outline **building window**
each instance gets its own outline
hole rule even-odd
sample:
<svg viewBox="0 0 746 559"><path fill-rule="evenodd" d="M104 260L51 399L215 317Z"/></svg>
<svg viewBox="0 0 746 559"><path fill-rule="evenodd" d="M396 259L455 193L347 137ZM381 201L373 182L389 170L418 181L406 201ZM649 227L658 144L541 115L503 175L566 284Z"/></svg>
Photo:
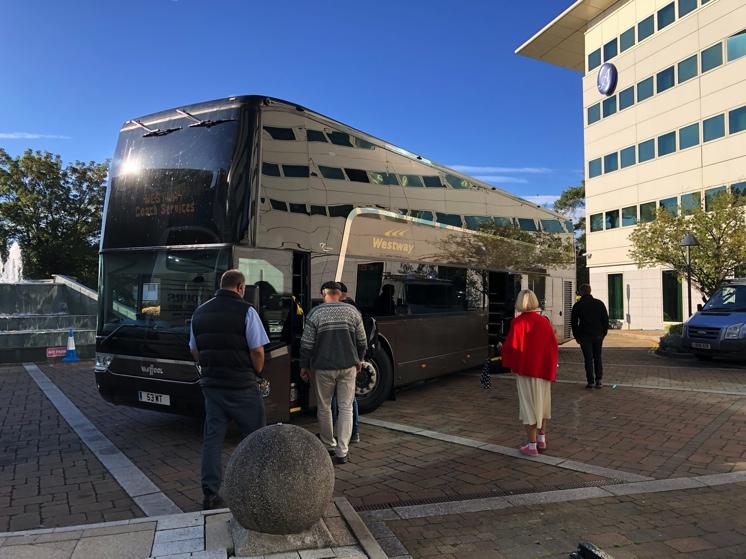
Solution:
<svg viewBox="0 0 746 559"><path fill-rule="evenodd" d="M654 87L653 76L642 81L637 84L637 102L645 101L644 100L653 96L654 92Z"/></svg>
<svg viewBox="0 0 746 559"><path fill-rule="evenodd" d="M662 272L662 287L663 319L664 322L682 322L682 283L680 278L676 272L667 270Z"/></svg>
<svg viewBox="0 0 746 559"><path fill-rule="evenodd" d="M605 229L609 230L610 229L614 229L620 227L620 222L619 217L620 213L618 209L616 210L608 211L605 215Z"/></svg>
<svg viewBox="0 0 746 559"><path fill-rule="evenodd" d="M328 143L327 139L325 135L322 131L310 129L306 129L307 142L319 142Z"/></svg>
<svg viewBox="0 0 746 559"><path fill-rule="evenodd" d="M608 285L609 319L614 320L623 320L624 309L623 306L623 274L608 274Z"/></svg>
<svg viewBox="0 0 746 559"><path fill-rule="evenodd" d="M640 205L640 222L644 223L649 222L655 220L656 216L656 202L649 202Z"/></svg>
<svg viewBox="0 0 746 559"><path fill-rule="evenodd" d="M273 139L278 140L292 141L296 139L292 128L282 128L276 127L264 126L264 129Z"/></svg>
<svg viewBox="0 0 746 559"><path fill-rule="evenodd" d="M308 209L306 205L305 204L295 203L289 203L289 210L291 213L295 213L309 215Z"/></svg>
<svg viewBox="0 0 746 559"><path fill-rule="evenodd" d="M321 173L324 178L329 179L346 180L342 169L338 168L323 166L319 165L319 169Z"/></svg>
<svg viewBox="0 0 746 559"><path fill-rule="evenodd" d="M416 175L401 175L401 185L407 187L423 187L423 183L421 177Z"/></svg>
<svg viewBox="0 0 746 559"><path fill-rule="evenodd" d="M634 104L635 94L634 86L633 86L621 91L619 94L619 103L618 101L620 111L626 109Z"/></svg>
<svg viewBox="0 0 746 559"><path fill-rule="evenodd" d="M599 214L594 214L590 216L590 228L591 232L603 231L604 217L602 213L597 213Z"/></svg>
<svg viewBox="0 0 746 559"><path fill-rule="evenodd" d="M483 227L491 225L493 222L492 218L487 216L465 216L465 224L468 229L475 230L479 230Z"/></svg>
<svg viewBox="0 0 746 559"><path fill-rule="evenodd" d="M667 26L671 24L675 21L675 6L673 2L658 11L657 16L657 27L659 31Z"/></svg>
<svg viewBox="0 0 746 559"><path fill-rule="evenodd" d="M709 189L705 191L705 210L710 212L713 208L713 203L719 195L725 193L726 189L724 186Z"/></svg>
<svg viewBox="0 0 746 559"><path fill-rule="evenodd" d="M684 127L679 130L679 149L682 150L699 144L699 122L691 125Z"/></svg>
<svg viewBox="0 0 746 559"><path fill-rule="evenodd" d="M618 51L618 45L617 40L615 37L613 40L605 44L603 47L604 62L607 62L612 59L617 55Z"/></svg>
<svg viewBox="0 0 746 559"><path fill-rule="evenodd" d="M362 149L375 149L375 145L373 143L369 142L368 141L361 138L353 137L354 139L355 147Z"/></svg>
<svg viewBox="0 0 746 559"><path fill-rule="evenodd" d="M655 140L651 139L643 142L638 145L638 162L641 163L655 158Z"/></svg>
<svg viewBox="0 0 746 559"><path fill-rule="evenodd" d="M676 151L676 132L671 132L658 137L658 156L661 157L672 153Z"/></svg>
<svg viewBox="0 0 746 559"><path fill-rule="evenodd" d="M675 85L675 74L674 67L672 66L660 72L656 76L656 90L659 94Z"/></svg>
<svg viewBox="0 0 746 559"><path fill-rule="evenodd" d="M366 171L361 169L345 168L344 170L349 180L356 182L369 183L370 181Z"/></svg>
<svg viewBox="0 0 746 559"><path fill-rule="evenodd" d="M443 185L440 176L423 176L424 186L430 188L445 188L445 185Z"/></svg>
<svg viewBox="0 0 746 559"><path fill-rule="evenodd" d="M698 72L698 58L696 54L684 60L678 64L678 83L682 83L696 76Z"/></svg>
<svg viewBox="0 0 746 559"><path fill-rule="evenodd" d="M629 147L622 149L620 153L620 158L621 168L625 168L634 165L636 162L636 148L634 145Z"/></svg>
<svg viewBox="0 0 746 559"><path fill-rule="evenodd" d="M634 46L635 42L635 28L634 26L621 34L620 39L620 52L623 52Z"/></svg>
<svg viewBox="0 0 746 559"><path fill-rule="evenodd" d="M493 220L496 226L501 227L510 227L514 226L514 224L512 220L512 218L505 217L493 216Z"/></svg>
<svg viewBox="0 0 746 559"><path fill-rule="evenodd" d="M728 61L733 61L746 55L746 30L744 30L739 33L727 39L727 47Z"/></svg>
<svg viewBox="0 0 746 559"><path fill-rule="evenodd" d="M304 178L309 177L309 167L306 165L282 165L283 173L285 177Z"/></svg>
<svg viewBox="0 0 746 559"><path fill-rule="evenodd" d="M594 69L601 65L601 49L599 48L588 55L588 70L589 72Z"/></svg>
<svg viewBox="0 0 746 559"><path fill-rule="evenodd" d="M630 206L622 209L622 226L632 226L637 224L637 206Z"/></svg>
<svg viewBox="0 0 746 559"><path fill-rule="evenodd" d="M433 217L432 212L424 210L410 210L410 216L416 218L428 221L433 221Z"/></svg>
<svg viewBox="0 0 746 559"><path fill-rule="evenodd" d="M733 110L729 112L729 133L732 134L746 130L746 106Z"/></svg>
<svg viewBox="0 0 746 559"><path fill-rule="evenodd" d="M559 220L553 219L541 219L542 230L546 232L557 233L564 233L563 227Z"/></svg>
<svg viewBox="0 0 746 559"><path fill-rule="evenodd" d="M452 188L457 189L468 189L474 187L471 183L466 180L456 176L448 174L446 177L446 181Z"/></svg>
<svg viewBox="0 0 746 559"><path fill-rule="evenodd" d="M277 177L281 176L280 173L279 165L271 163L263 162L262 167L262 174L268 176L273 176Z"/></svg>
<svg viewBox="0 0 746 559"><path fill-rule="evenodd" d="M375 184L386 185L399 185L399 183L396 175L391 173L383 172L377 172L369 171L370 182Z"/></svg>
<svg viewBox="0 0 746 559"><path fill-rule="evenodd" d="M603 159L604 163L604 173L609 173L618 170L618 153L614 151L614 153L606 155Z"/></svg>
<svg viewBox="0 0 746 559"><path fill-rule="evenodd" d="M353 147L353 145L349 134L337 131L328 132L328 136L331 142L336 145L348 147Z"/></svg>
<svg viewBox="0 0 746 559"><path fill-rule="evenodd" d="M617 101L616 96L611 96L613 97L608 98L603 101L603 118L613 115L617 110Z"/></svg>
<svg viewBox="0 0 746 559"><path fill-rule="evenodd" d="M659 202L660 207L667 212L674 216L678 215L678 202L676 196L671 198L664 199Z"/></svg>
<svg viewBox="0 0 746 559"><path fill-rule="evenodd" d="M697 8L697 0L678 0L678 16L679 18L683 17Z"/></svg>
<svg viewBox="0 0 746 559"><path fill-rule="evenodd" d="M343 205L332 205L328 207L328 213L329 217L338 217L347 218L354 208L350 205L345 204Z"/></svg>
<svg viewBox="0 0 746 559"><path fill-rule="evenodd" d="M288 210L287 203L283 201L273 200L275 199L270 199L270 204L272 209L280 211L284 211L287 212Z"/></svg>
<svg viewBox="0 0 746 559"><path fill-rule="evenodd" d="M724 113L704 120L703 123L703 142L706 142L723 137L725 134L725 124Z"/></svg>
<svg viewBox="0 0 746 559"><path fill-rule="evenodd" d="M457 227L462 227L462 223L460 215L436 212L436 221L440 223Z"/></svg>
<svg viewBox="0 0 746 559"><path fill-rule="evenodd" d="M326 208L325 206L317 205L310 205L310 214L313 215L320 215L325 216L327 215Z"/></svg>
<svg viewBox="0 0 746 559"><path fill-rule="evenodd" d="M637 27L638 31L638 42L640 42L652 35L654 32L654 16L652 15L639 22Z"/></svg>
<svg viewBox="0 0 746 559"><path fill-rule="evenodd" d="M538 231L538 228L534 219L530 218L517 218L520 229L526 231Z"/></svg>
<svg viewBox="0 0 746 559"><path fill-rule="evenodd" d="M587 108L587 121L588 125L595 123L601 119L601 107L599 102Z"/></svg>
<svg viewBox="0 0 746 559"><path fill-rule="evenodd" d="M701 70L703 73L722 65L723 61L722 43L718 43L702 51L701 56Z"/></svg>
<svg viewBox="0 0 746 559"><path fill-rule="evenodd" d="M681 209L682 215L688 215L692 214L695 209L701 208L701 192L695 192L693 193L685 194L681 196Z"/></svg>
<svg viewBox="0 0 746 559"><path fill-rule="evenodd" d="M602 161L600 157L589 162L589 178L593 178L598 176L602 174Z"/></svg>
<svg viewBox="0 0 746 559"><path fill-rule="evenodd" d="M746 181L742 181L731 185L731 192L736 198L739 205L746 205Z"/></svg>

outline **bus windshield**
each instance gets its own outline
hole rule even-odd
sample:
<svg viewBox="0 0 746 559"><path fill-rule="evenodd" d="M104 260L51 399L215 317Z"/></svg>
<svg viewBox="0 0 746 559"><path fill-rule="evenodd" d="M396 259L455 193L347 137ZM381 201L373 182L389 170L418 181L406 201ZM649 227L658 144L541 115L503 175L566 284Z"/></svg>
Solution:
<svg viewBox="0 0 746 559"><path fill-rule="evenodd" d="M186 337L190 319L195 308L212 297L218 287L220 276L229 266L230 249L226 248L186 251L128 252L104 254L102 259L103 287L99 299L99 334L106 336L116 332L122 336L131 336L138 327Z"/></svg>
<svg viewBox="0 0 746 559"><path fill-rule="evenodd" d="M246 143L238 140L241 121L238 109L222 109L199 117L220 122L212 126L190 126L191 121L181 116L156 125L170 132L154 136L137 126L129 125L121 132L112 164L110 188L103 233L102 249L135 247L200 244L231 242L236 234L237 216L246 215L247 193L241 176L230 176L233 162Z"/></svg>

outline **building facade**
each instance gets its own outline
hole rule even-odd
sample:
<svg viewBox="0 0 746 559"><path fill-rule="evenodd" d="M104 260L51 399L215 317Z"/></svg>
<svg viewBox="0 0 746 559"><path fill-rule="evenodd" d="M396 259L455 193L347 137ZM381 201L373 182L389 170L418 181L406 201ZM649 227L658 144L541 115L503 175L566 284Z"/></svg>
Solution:
<svg viewBox="0 0 746 559"><path fill-rule="evenodd" d="M685 212L700 205L708 206L714 196L726 189L746 195L746 0L578 0L515 52L582 72L587 244L588 265L593 293L608 304L610 316L626 328L655 329L687 319L686 283L672 271L660 268L639 269L629 258L629 234L638 223L653 220L658 207L674 212ZM693 304L701 301L695 292Z"/></svg>

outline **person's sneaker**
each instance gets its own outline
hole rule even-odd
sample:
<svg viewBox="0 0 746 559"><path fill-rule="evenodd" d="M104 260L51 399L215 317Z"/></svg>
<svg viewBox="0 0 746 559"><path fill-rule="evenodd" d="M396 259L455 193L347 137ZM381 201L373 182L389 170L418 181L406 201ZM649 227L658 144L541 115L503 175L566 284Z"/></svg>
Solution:
<svg viewBox="0 0 746 559"><path fill-rule="evenodd" d="M538 436L537 439L537 450L546 450L547 446L546 439L545 435L542 439L542 436Z"/></svg>
<svg viewBox="0 0 746 559"><path fill-rule="evenodd" d="M519 451L523 454L529 456L538 456L539 454L538 450L535 448L531 448L529 443L527 443L519 448Z"/></svg>
<svg viewBox="0 0 746 559"><path fill-rule="evenodd" d="M594 385L592 383L588 383L585 388L588 389L592 389Z"/></svg>
<svg viewBox="0 0 746 559"><path fill-rule="evenodd" d="M360 437L359 433L353 433L351 436L350 440L350 444L359 443L360 441Z"/></svg>
<svg viewBox="0 0 746 559"><path fill-rule="evenodd" d="M225 505L222 499L219 495L210 493L204 495L202 507L203 510L211 510L220 508L224 508Z"/></svg>
<svg viewBox="0 0 746 559"><path fill-rule="evenodd" d="M595 384L595 388L597 389L601 389L603 385L604 384L600 381L597 381Z"/></svg>
<svg viewBox="0 0 746 559"><path fill-rule="evenodd" d="M334 456L336 451L335 447L332 447L326 446L326 444L321 441L324 445L328 452L330 456ZM321 438L320 433L317 433L316 435L319 440L321 440Z"/></svg>
<svg viewBox="0 0 746 559"><path fill-rule="evenodd" d="M349 460L348 461L348 456L334 456L333 461L335 465L338 465L347 464Z"/></svg>

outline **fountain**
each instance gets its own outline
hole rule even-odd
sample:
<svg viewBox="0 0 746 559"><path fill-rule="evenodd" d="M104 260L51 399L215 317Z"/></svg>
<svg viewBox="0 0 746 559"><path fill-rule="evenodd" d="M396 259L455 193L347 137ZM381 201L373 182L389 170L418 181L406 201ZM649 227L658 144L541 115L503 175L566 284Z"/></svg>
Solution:
<svg viewBox="0 0 746 559"><path fill-rule="evenodd" d="M78 353L85 357L91 356L95 350L96 306L97 294L93 291L65 276L55 275L53 279L41 280L23 279L22 253L19 243L14 241L9 250L7 261L0 260L0 363L40 361L63 356L66 349L68 329L72 328L75 332Z"/></svg>

